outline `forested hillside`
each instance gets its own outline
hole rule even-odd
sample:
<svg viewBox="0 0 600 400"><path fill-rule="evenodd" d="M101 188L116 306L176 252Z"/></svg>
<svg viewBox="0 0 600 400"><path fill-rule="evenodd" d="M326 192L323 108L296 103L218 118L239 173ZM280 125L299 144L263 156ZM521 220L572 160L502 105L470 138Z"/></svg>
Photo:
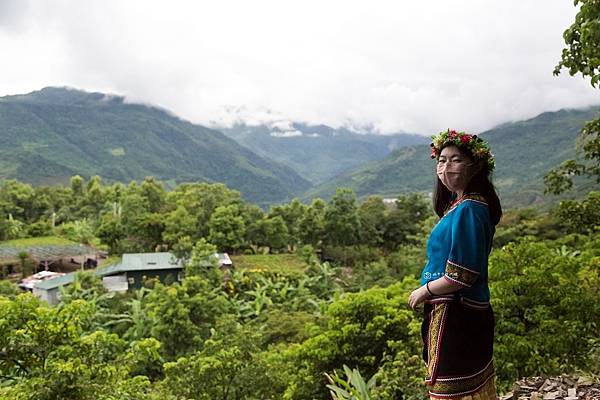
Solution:
<svg viewBox="0 0 600 400"><path fill-rule="evenodd" d="M494 182L506 206L525 206L544 202L544 176L550 169L575 156L576 152L576 140L585 122L597 116L600 109L596 106L588 109L578 110L562 110L555 112L547 112L528 120L504 124L481 134L490 144L496 159L497 168L494 174ZM428 146L423 145L403 148L395 151L381 161L371 163L316 187L304 195L308 198L315 196L327 198L334 194L337 187L350 187L360 196L375 194L392 197L400 193L409 193L415 191L428 192L432 190L435 176ZM589 183L579 188L579 193L584 193L598 186Z"/></svg>
<svg viewBox="0 0 600 400"><path fill-rule="evenodd" d="M14 178L36 184L68 183L70 176L78 174L87 177L100 174L105 180L125 182L150 176L163 180L173 186L177 183L201 181L222 182L241 191L245 198L255 202L268 203L288 200L309 187L309 183L288 167L261 157L217 131L184 121L161 109L143 105L126 103L122 97L62 88L47 88L25 95L0 97L0 179Z"/></svg>
<svg viewBox="0 0 600 400"><path fill-rule="evenodd" d="M259 125L259 126L236 125L230 128L222 128L221 131L258 154L290 166L301 175L313 183L321 183L343 173L356 168L368 162L382 159L393 151L409 145L420 144L428 144L428 138L420 135L402 133L392 134L357 133L345 128L334 129L324 125L311 125L296 123L285 123L280 126Z"/></svg>
<svg viewBox="0 0 600 400"><path fill-rule="evenodd" d="M350 187L362 198L374 194L390 197L415 191L428 192L432 186L432 170L427 147L425 138L412 135L361 135L342 129L336 131L328 127L293 124L289 127L303 135L286 137L280 128L236 126L227 133L241 142L243 146L219 132L184 121L160 109L138 104L128 104L120 97L60 88L48 88L27 95L9 96L0 99L0 139L4 145L0 148L0 179L14 178L36 184L67 183L71 175L98 176L109 182L121 182L153 176L171 187L182 182L222 182L240 191L245 198L264 207L299 196L308 201L315 197L330 198L338 187ZM545 113L526 121L508 123L481 134L491 142L498 166L494 179L504 203L510 206L527 205L543 202L543 176L550 169L575 155L575 139L584 123L599 113L596 107L584 110L565 110ZM580 186L581 193L593 189L594 185ZM358 169L327 179L358 165ZM313 189L308 179L322 184Z"/></svg>

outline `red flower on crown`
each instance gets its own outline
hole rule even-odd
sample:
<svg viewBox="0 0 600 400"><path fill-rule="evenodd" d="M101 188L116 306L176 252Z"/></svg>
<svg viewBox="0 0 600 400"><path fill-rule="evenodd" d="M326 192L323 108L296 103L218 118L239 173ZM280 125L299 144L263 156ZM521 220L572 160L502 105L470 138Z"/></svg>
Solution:
<svg viewBox="0 0 600 400"><path fill-rule="evenodd" d="M437 159L441 151L445 146L452 145L468 148L476 159L480 159L486 162L490 172L494 170L495 166L494 156L490 152L489 144L476 135L473 135L451 129L444 130L437 135L432 136L431 149L431 158Z"/></svg>

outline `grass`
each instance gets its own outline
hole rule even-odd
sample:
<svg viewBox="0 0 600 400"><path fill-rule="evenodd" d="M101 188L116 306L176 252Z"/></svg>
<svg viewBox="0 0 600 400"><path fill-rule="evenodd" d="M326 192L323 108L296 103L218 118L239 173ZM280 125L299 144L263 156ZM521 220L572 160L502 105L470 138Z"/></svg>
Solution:
<svg viewBox="0 0 600 400"><path fill-rule="evenodd" d="M124 148L120 147L118 148L114 148L110 150L111 155L116 156L123 156L125 155L125 151Z"/></svg>
<svg viewBox="0 0 600 400"><path fill-rule="evenodd" d="M61 237L55 236L48 236L44 237L40 237L17 239L0 242L0 247L26 248L32 246L55 246L72 245L77 243Z"/></svg>
<svg viewBox="0 0 600 400"><path fill-rule="evenodd" d="M230 257L236 269L244 269L248 270L255 269L263 269L268 270L271 272L294 273L299 273L303 272L307 265L297 254L271 254L261 255L235 255Z"/></svg>
<svg viewBox="0 0 600 400"><path fill-rule="evenodd" d="M107 258L103 260L100 261L101 264L97 267L101 268L109 266L120 263L122 258L121 256L117 255L112 255Z"/></svg>
<svg viewBox="0 0 600 400"><path fill-rule="evenodd" d="M47 144L42 144L34 142L23 142L22 145L23 149L27 151L34 151L40 148L49 147Z"/></svg>

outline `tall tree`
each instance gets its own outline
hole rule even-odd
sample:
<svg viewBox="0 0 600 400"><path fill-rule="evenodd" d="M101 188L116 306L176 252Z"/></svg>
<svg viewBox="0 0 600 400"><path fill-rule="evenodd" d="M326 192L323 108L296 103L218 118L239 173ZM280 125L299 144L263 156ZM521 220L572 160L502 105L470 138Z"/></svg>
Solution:
<svg viewBox="0 0 600 400"><path fill-rule="evenodd" d="M288 234L287 236L288 244L293 252L300 241L299 226L299 222L301 218L306 212L307 206L301 203L299 199L295 198L288 204L273 206L269 213L269 217L272 218L278 216L282 218L286 225Z"/></svg>
<svg viewBox="0 0 600 400"><path fill-rule="evenodd" d="M299 221L299 232L300 238L303 244L309 244L315 247L319 247L324 238L325 230L325 214L326 204L324 200L319 198L315 198Z"/></svg>
<svg viewBox="0 0 600 400"><path fill-rule="evenodd" d="M327 242L332 245L339 245L346 246L356 244L358 238L358 234L360 223L357 213L356 196L354 192L350 189L344 188L338 188L335 195L327 206L325 213L325 225Z"/></svg>
<svg viewBox="0 0 600 400"><path fill-rule="evenodd" d="M191 238L196 238L198 230L197 227L197 221L195 217L191 215L183 205L179 205L178 207L164 216L165 229L163 233L163 237L164 241L171 245L175 244L183 237L187 236Z"/></svg>
<svg viewBox="0 0 600 400"><path fill-rule="evenodd" d="M430 208L422 194L414 193L409 195L399 196L396 202L396 207L390 211L386 217L384 235L384 247L389 250L393 250L397 249L399 245L409 243L412 239L414 242L414 236L420 231L420 227L419 223L431 215Z"/></svg>
<svg viewBox="0 0 600 400"><path fill-rule="evenodd" d="M359 235L362 243L372 246L377 246L381 244L383 239L382 237L385 226L385 214L386 208L381 196L370 196L359 206L358 213L360 221L360 228Z"/></svg>
<svg viewBox="0 0 600 400"><path fill-rule="evenodd" d="M35 191L31 185L14 180L7 180L0 188L0 210L18 220L25 221L27 215L27 211L31 208L33 200L35 196Z"/></svg>
<svg viewBox="0 0 600 400"><path fill-rule="evenodd" d="M182 205L196 221L197 232L191 237L194 242L202 237L206 237L209 233L208 222L216 208L220 206L226 206L230 204L235 204L239 205L242 203L240 193L229 189L224 184L192 183L184 183L176 187L174 191L167 193L166 204L174 208Z"/></svg>
<svg viewBox="0 0 600 400"><path fill-rule="evenodd" d="M566 46L563 50L561 59L554 69L554 74L558 75L565 67L571 76L580 74L585 78L590 78L590 83L594 88L598 88L600 83L600 0L574 0L574 6L580 5L580 9L576 16L573 24L564 32L563 36ZM574 159L565 161L561 166L550 171L545 177L547 191L556 194L563 192L572 188L573 184L572 177L580 175L593 179L600 184L600 116L585 125L582 129L578 145L583 153L583 159Z"/></svg>
<svg viewBox="0 0 600 400"><path fill-rule="evenodd" d="M129 186L123 198L121 221L127 232L127 243L122 250L129 251L153 251L157 245L162 242L162 235L164 228L164 217L159 214L150 212L149 209L148 199L142 196L138 185L132 182Z"/></svg>
<svg viewBox="0 0 600 400"><path fill-rule="evenodd" d="M286 224L281 216L276 216L274 217L265 219L263 224L265 232L266 244L269 247L270 251L275 250L279 250L284 249L289 242L289 236L288 229Z"/></svg>
<svg viewBox="0 0 600 400"><path fill-rule="evenodd" d="M153 213L157 213L161 210L164 205L165 195L166 197L166 192L164 188L160 182L156 181L154 177L146 177L140 186L140 193L142 197L146 199L149 212Z"/></svg>
<svg viewBox="0 0 600 400"><path fill-rule="evenodd" d="M230 205L217 207L211 216L208 223L209 233L208 239L212 243L221 251L233 251L242 247L244 243L245 231L246 229L243 218L239 215L239 208L235 203Z"/></svg>
<svg viewBox="0 0 600 400"><path fill-rule="evenodd" d="M111 254L115 254L120 251L119 242L125 238L126 234L126 230L119 217L112 214L104 214L101 219L99 226L95 233L102 241L104 243L108 245Z"/></svg>
<svg viewBox="0 0 600 400"><path fill-rule="evenodd" d="M73 196L78 197L80 197L84 195L84 188L85 183L84 179L80 176L76 175L71 177L70 181L70 185Z"/></svg>
<svg viewBox="0 0 600 400"><path fill-rule="evenodd" d="M100 177L96 175L91 178L87 185L84 198L84 203L80 213L85 213L85 215L79 214L83 217L87 216L91 216L94 218L98 218L105 204L105 191L102 185Z"/></svg>

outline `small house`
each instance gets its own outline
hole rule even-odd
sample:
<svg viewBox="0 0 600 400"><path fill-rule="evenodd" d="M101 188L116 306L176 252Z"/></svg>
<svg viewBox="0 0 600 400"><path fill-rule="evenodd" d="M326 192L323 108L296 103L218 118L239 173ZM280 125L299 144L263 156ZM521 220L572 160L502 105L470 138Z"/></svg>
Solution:
<svg viewBox="0 0 600 400"><path fill-rule="evenodd" d="M60 276L65 275L65 273L56 272L50 271L41 271L36 273L21 280L18 285L22 290L32 291L35 285L36 284L43 281L53 279Z"/></svg>
<svg viewBox="0 0 600 400"><path fill-rule="evenodd" d="M183 263L170 253L166 252L160 253L143 253L123 254L121 263L96 271L101 275L108 290L116 284L120 289L127 281L127 289L140 289L146 279L158 279L163 283L170 283L181 281L183 277Z"/></svg>
<svg viewBox="0 0 600 400"><path fill-rule="evenodd" d="M60 292L59 288L66 285L70 284L74 281L75 273L69 273L39 282L34 285L32 289L33 294L42 300L46 300L49 304L53 305L58 303L60 299Z"/></svg>
<svg viewBox="0 0 600 400"><path fill-rule="evenodd" d="M123 292L129 290L134 290L142 288L145 280L150 279L156 279L165 284L169 284L183 280L184 268L183 263L170 253L164 252L160 253L132 253L124 254L120 263L97 269L93 272L101 278L104 286L110 292ZM60 293L59 287L70 284L74 281L75 273L71 273L60 277L36 283L33 289L33 293L40 298L46 300L50 304L58 304ZM231 268L232 264L229 256L225 253L217 253L220 269Z"/></svg>

